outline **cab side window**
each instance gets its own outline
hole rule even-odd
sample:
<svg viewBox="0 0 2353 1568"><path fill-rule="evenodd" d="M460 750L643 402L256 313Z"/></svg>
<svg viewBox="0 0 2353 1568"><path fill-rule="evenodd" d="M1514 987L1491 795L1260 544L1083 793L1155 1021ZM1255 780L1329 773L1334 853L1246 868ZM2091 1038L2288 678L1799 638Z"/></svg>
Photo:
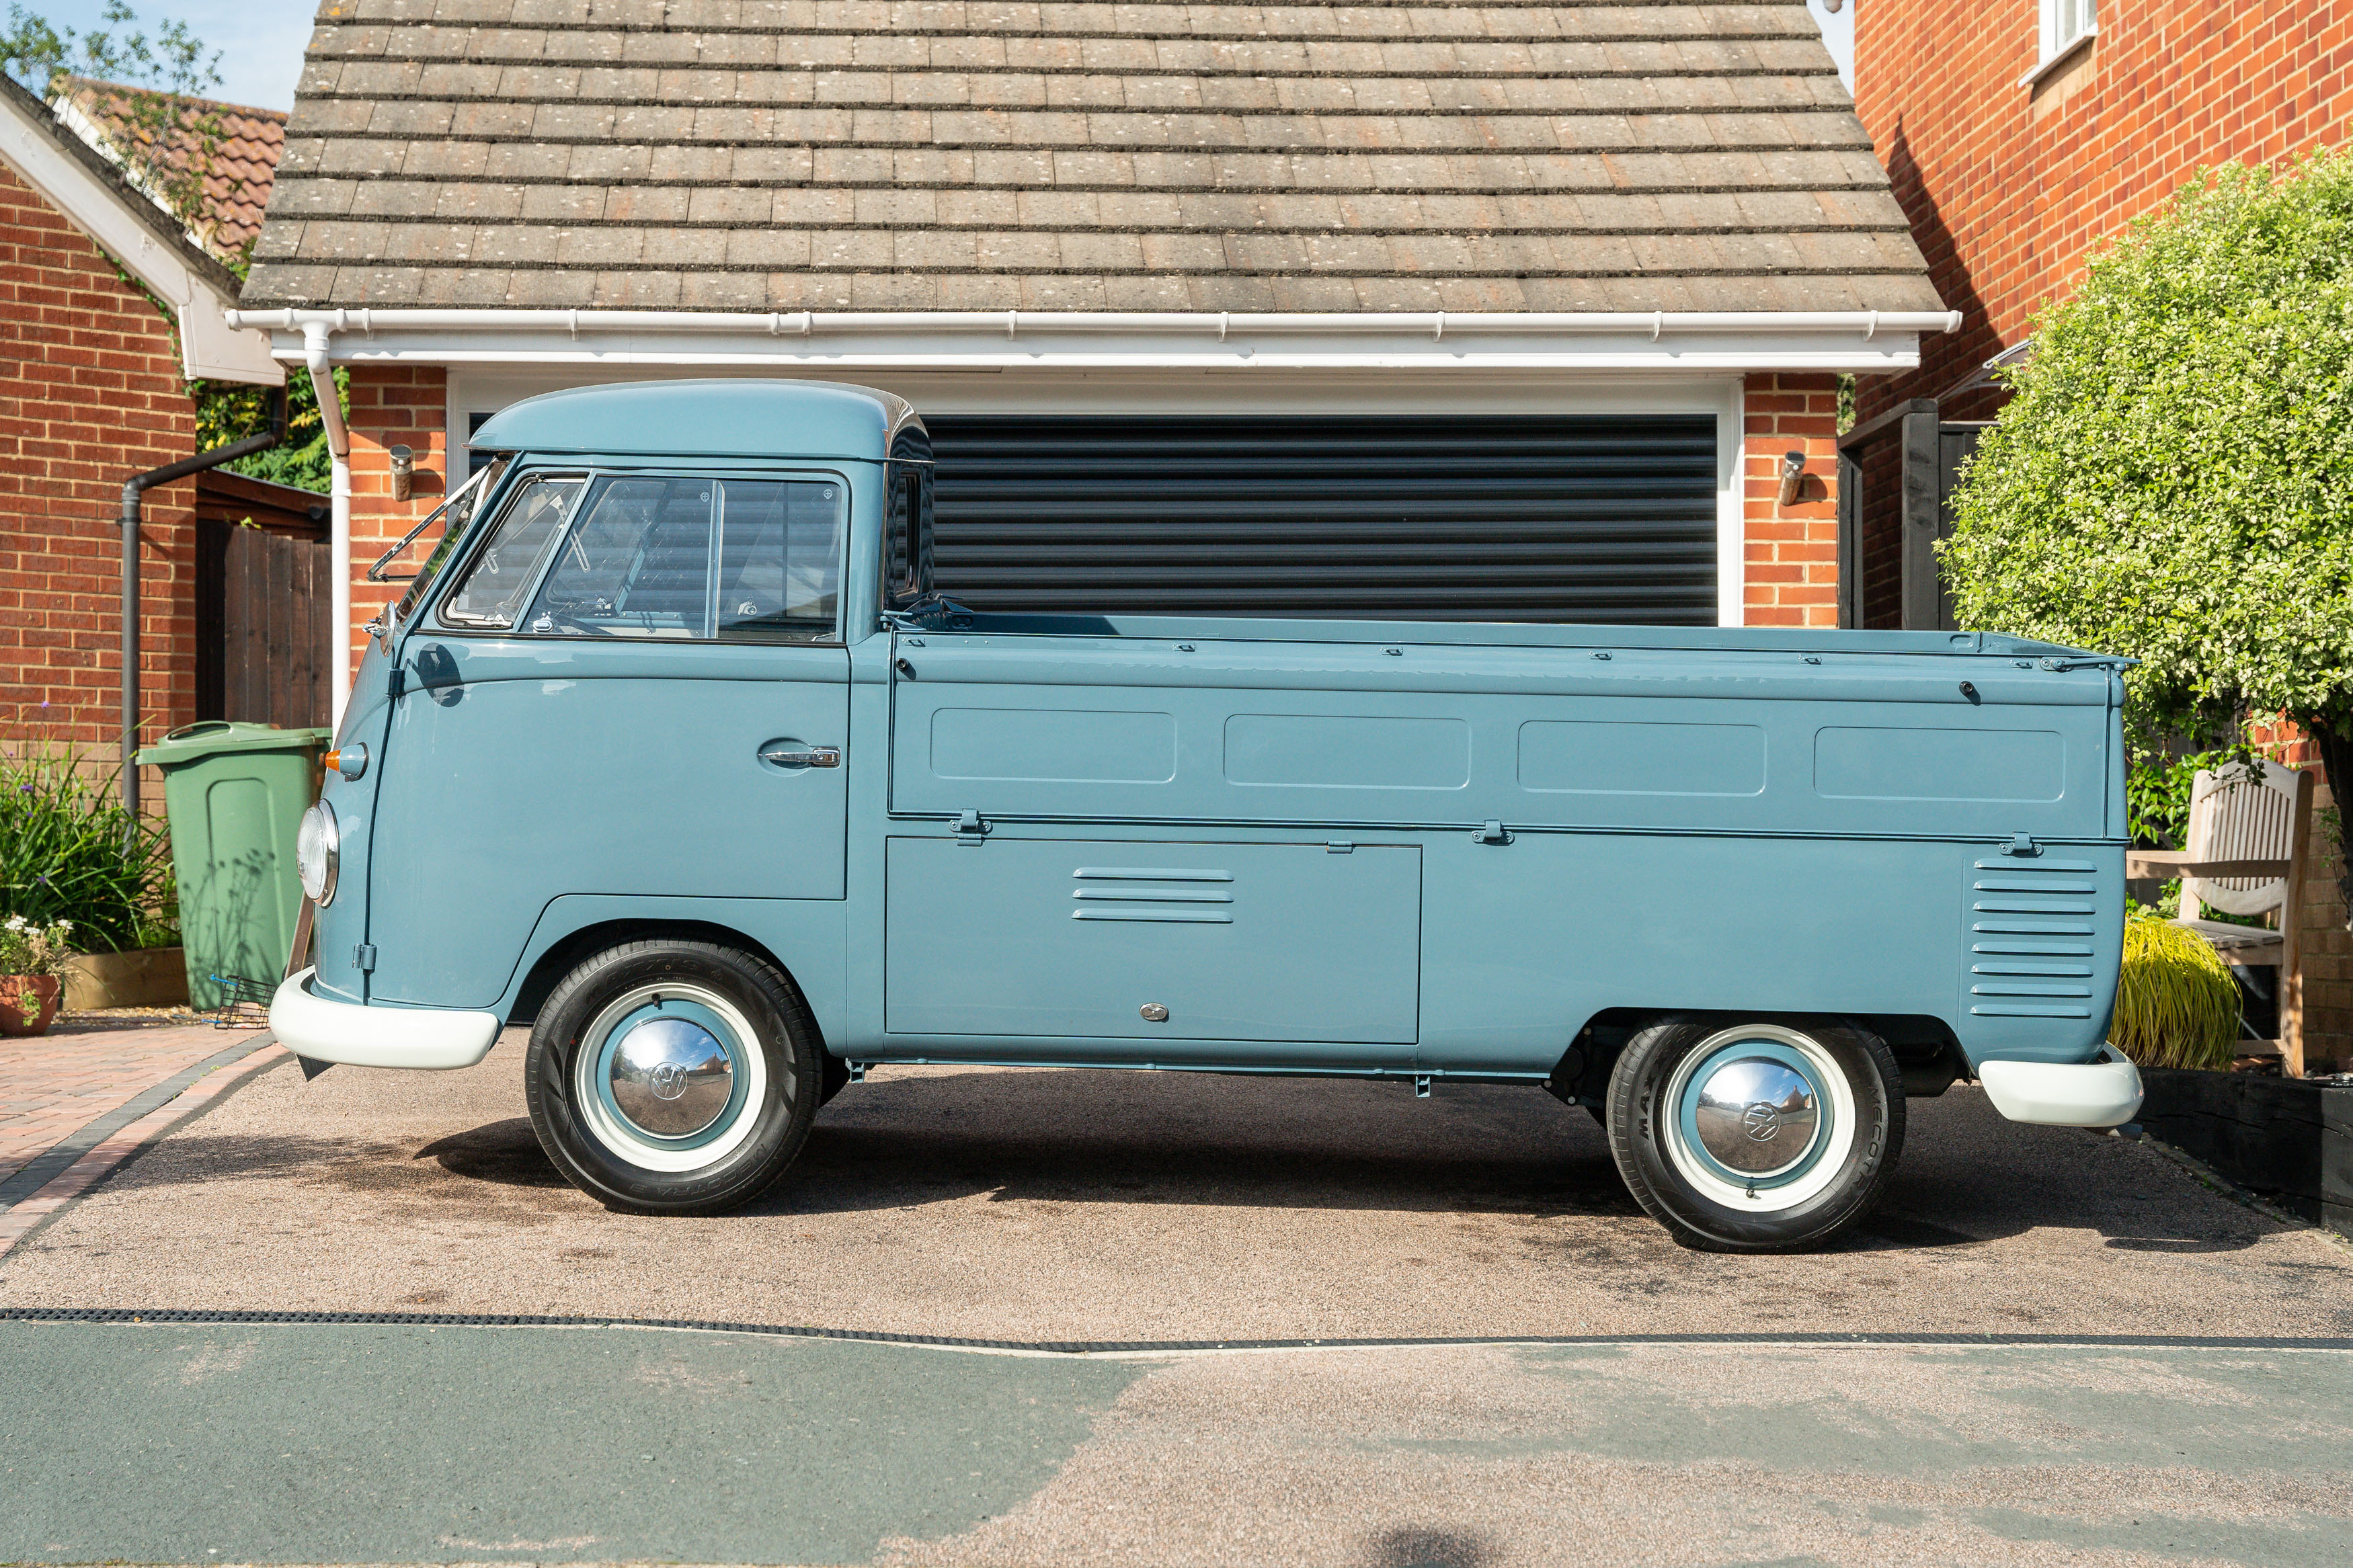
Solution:
<svg viewBox="0 0 2353 1568"><path fill-rule="evenodd" d="M723 640L806 640L832 637L836 618L842 508L839 485L809 481L753 482L728 480L720 485L717 635Z"/></svg>
<svg viewBox="0 0 2353 1568"><path fill-rule="evenodd" d="M671 638L708 637L714 481L705 479L601 479L565 540L533 610L530 630L563 634Z"/></svg>
<svg viewBox="0 0 2353 1568"><path fill-rule="evenodd" d="M542 635L767 641L827 639L834 635L841 522L846 514L839 484L813 481L765 481L667 476L598 478L558 547L526 626Z"/></svg>

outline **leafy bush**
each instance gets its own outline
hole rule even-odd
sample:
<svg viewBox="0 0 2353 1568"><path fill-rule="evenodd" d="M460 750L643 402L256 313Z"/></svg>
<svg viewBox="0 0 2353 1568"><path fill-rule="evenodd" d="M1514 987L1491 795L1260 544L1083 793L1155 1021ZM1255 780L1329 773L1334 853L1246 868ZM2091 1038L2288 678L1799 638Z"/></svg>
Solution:
<svg viewBox="0 0 2353 1568"><path fill-rule="evenodd" d="M2226 963L2205 939L2149 911L2135 910L2126 920L2117 1004L2109 1039L2141 1067L2221 1068L2230 1066L2240 1030L2240 994Z"/></svg>
<svg viewBox="0 0 2353 1568"><path fill-rule="evenodd" d="M2238 752L2224 749L2177 756L2163 752L2137 754L2126 777L2127 825L2134 842L2150 847L2186 848L2191 792L2198 771L2220 769L2240 760Z"/></svg>
<svg viewBox="0 0 2353 1568"><path fill-rule="evenodd" d="M2036 317L2031 358L2005 374L2015 395L1983 438L1953 499L1957 527L1943 553L1961 624L2130 655L2144 662L2127 679L2128 713L2139 736L2234 727L2241 714L2284 712L2317 741L2337 798L2353 795L2353 167L2346 150L2316 154L2286 173L2232 165L2202 176L2093 259L2075 293Z"/></svg>
<svg viewBox="0 0 2353 1568"><path fill-rule="evenodd" d="M78 946L89 951L125 950L170 944L177 940L176 906L167 838L160 826L132 820L121 803L113 773L93 779L71 752L44 748L14 759L0 755L0 920L16 915L38 926L70 921Z"/></svg>
<svg viewBox="0 0 2353 1568"><path fill-rule="evenodd" d="M330 489L331 459L314 387L308 374L296 371L286 380L287 425L280 445L229 462L227 469L249 477L324 493ZM199 450L206 450L269 430L272 388L233 383L196 381L188 384L196 407ZM344 414L349 415L348 369L339 366L332 373Z"/></svg>

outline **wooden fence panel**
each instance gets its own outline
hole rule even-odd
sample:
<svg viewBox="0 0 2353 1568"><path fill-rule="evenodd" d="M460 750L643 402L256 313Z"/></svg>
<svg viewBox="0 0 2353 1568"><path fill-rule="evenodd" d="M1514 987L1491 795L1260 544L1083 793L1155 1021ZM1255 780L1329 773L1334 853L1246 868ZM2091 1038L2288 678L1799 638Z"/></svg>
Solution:
<svg viewBox="0 0 2353 1568"><path fill-rule="evenodd" d="M321 642L329 616L328 545L254 528L227 529L223 559L222 631L222 717L297 728L327 724L330 703Z"/></svg>

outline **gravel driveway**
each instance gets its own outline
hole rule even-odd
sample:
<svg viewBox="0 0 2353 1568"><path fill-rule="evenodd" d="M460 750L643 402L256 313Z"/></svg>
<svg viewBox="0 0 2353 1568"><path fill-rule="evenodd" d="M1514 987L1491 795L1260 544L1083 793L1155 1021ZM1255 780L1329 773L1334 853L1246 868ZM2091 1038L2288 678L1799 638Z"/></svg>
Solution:
<svg viewBox="0 0 2353 1568"><path fill-rule="evenodd" d="M2353 1247L2233 1204L2138 1142L2002 1122L1971 1089L1914 1104L1902 1174L1870 1229L1818 1256L1748 1259L1683 1252L1631 1207L1589 1119L1535 1090L1456 1086L1418 1102L1403 1086L1146 1073L885 1068L826 1108L801 1163L760 1205L717 1219L656 1221L608 1214L557 1180L522 1120L518 1038L451 1075L273 1068L161 1141L0 1263L0 1561L299 1562L609 1561L1497 1568L1577 1563L2340 1563L2353 1528L2341 1480L2353 1427ZM370 1324L25 1321L26 1310L80 1308L674 1318L1018 1342L1148 1342L1158 1347L1073 1356L722 1331ZM1345 1348L1170 1352L1167 1342L1413 1341Z"/></svg>
<svg viewBox="0 0 2353 1568"><path fill-rule="evenodd" d="M1837 1331L2353 1335L2353 1250L2317 1232L2282 1226L2211 1193L2147 1147L2081 1131L2014 1127L1968 1088L1911 1104L1908 1142L1892 1196L1866 1232L1820 1256L1735 1258L1679 1249L1631 1205L1590 1118L1530 1089L1455 1085L1418 1101L1403 1085L1139 1072L885 1068L826 1107L801 1162L760 1205L715 1219L650 1219L610 1214L562 1183L541 1154L522 1112L520 1036L511 1035L479 1068L442 1075L337 1068L307 1085L290 1067L275 1069L164 1142L0 1262L0 1305L417 1310L683 1318L999 1340L1103 1342Z"/></svg>

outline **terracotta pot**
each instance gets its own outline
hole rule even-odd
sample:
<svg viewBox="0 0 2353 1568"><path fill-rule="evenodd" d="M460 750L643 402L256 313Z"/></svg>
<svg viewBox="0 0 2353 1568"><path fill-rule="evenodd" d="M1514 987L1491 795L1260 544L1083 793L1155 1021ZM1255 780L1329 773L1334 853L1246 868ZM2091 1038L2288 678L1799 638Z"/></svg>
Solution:
<svg viewBox="0 0 2353 1568"><path fill-rule="evenodd" d="M0 1036L38 1036L46 1033L58 1013L63 983L54 975L0 975Z"/></svg>

